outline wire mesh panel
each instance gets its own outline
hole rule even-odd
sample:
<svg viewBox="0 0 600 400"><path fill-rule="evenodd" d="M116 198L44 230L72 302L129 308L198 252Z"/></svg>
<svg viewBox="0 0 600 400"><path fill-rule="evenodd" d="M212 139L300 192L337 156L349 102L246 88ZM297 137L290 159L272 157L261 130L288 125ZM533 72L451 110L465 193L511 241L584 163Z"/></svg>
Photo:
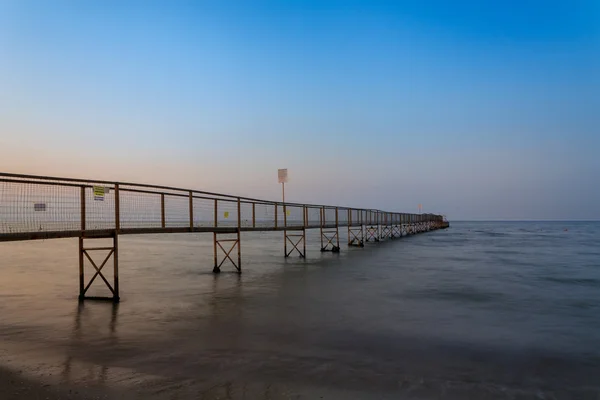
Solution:
<svg viewBox="0 0 600 400"><path fill-rule="evenodd" d="M307 225L310 226L320 226L321 224L321 207L309 207L311 206L307 207Z"/></svg>
<svg viewBox="0 0 600 400"><path fill-rule="evenodd" d="M284 225L284 214L283 205L277 205L277 226L279 227L283 227Z"/></svg>
<svg viewBox="0 0 600 400"><path fill-rule="evenodd" d="M194 227L213 227L215 224L215 211L214 213L215 199L199 198L195 197L193 200L193 223Z"/></svg>
<svg viewBox="0 0 600 400"><path fill-rule="evenodd" d="M373 212L370 210L366 210L365 213L365 220L364 220L366 225L372 225L373 223Z"/></svg>
<svg viewBox="0 0 600 400"><path fill-rule="evenodd" d="M223 200L221 199L217 201L217 227L238 227L238 205L237 201L229 200Z"/></svg>
<svg viewBox="0 0 600 400"><path fill-rule="evenodd" d="M165 226L169 228L181 228L190 226L189 199L188 195L181 195L165 194Z"/></svg>
<svg viewBox="0 0 600 400"><path fill-rule="evenodd" d="M95 186L93 187L85 187L85 198L86 230L98 230L115 229L115 192L113 187ZM103 196L98 195L97 188L103 188Z"/></svg>
<svg viewBox="0 0 600 400"><path fill-rule="evenodd" d="M249 202L241 202L241 226L244 227L252 227L253 225L253 203Z"/></svg>
<svg viewBox="0 0 600 400"><path fill-rule="evenodd" d="M332 207L325 207L323 212L324 218L324 225L335 225L336 223L336 208Z"/></svg>
<svg viewBox="0 0 600 400"><path fill-rule="evenodd" d="M302 227L304 223L304 207L300 206L286 206L287 216L287 227Z"/></svg>
<svg viewBox="0 0 600 400"><path fill-rule="evenodd" d="M41 183L26 183L0 182L0 233L20 233L46 231L79 230L81 226L80 199L80 187L75 187L51 185Z"/></svg>
<svg viewBox="0 0 600 400"><path fill-rule="evenodd" d="M255 215L256 227L269 228L275 227L275 203L255 203Z"/></svg>
<svg viewBox="0 0 600 400"><path fill-rule="evenodd" d="M348 209L342 208L338 208L338 223L341 227L342 226L348 225Z"/></svg>
<svg viewBox="0 0 600 400"><path fill-rule="evenodd" d="M160 228L162 225L162 213L161 206L162 202L160 193L144 193L136 192L120 189L119 194L120 220L120 227L125 229L130 228Z"/></svg>
<svg viewBox="0 0 600 400"><path fill-rule="evenodd" d="M361 220L361 212L360 210L352 209L350 211L350 223L351 221L352 225L356 225L360 224Z"/></svg>

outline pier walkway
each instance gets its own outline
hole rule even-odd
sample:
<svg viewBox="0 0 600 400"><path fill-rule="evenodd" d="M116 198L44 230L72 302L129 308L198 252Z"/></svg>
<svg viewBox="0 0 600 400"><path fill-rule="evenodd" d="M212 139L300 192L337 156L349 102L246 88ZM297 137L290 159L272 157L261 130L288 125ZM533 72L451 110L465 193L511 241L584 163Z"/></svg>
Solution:
<svg viewBox="0 0 600 400"><path fill-rule="evenodd" d="M0 242L61 238L79 238L79 296L81 300L92 298L85 295L98 276L111 292L113 301L119 301L118 236L129 234L204 232L213 234L214 259L213 272L218 273L227 262L238 272L242 272L241 232L266 231L282 231L284 235L284 257L294 254L304 257L306 253L306 229L320 229L320 251L340 252L340 228L348 229L348 245L364 247L365 243L390 239L449 227L442 215L389 212L379 210L309 204L286 203L200 191L152 185L0 173ZM113 277L111 284L103 272L112 257ZM92 277L86 282L84 269L88 263L94 270ZM111 239L110 245L94 245L97 239ZM103 253L100 263L92 256Z"/></svg>

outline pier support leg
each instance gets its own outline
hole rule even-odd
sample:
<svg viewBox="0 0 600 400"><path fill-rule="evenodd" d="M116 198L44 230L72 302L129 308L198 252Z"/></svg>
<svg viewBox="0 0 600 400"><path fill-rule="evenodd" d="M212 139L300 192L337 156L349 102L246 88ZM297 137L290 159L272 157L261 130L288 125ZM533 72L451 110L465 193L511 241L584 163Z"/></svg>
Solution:
<svg viewBox="0 0 600 400"><path fill-rule="evenodd" d="M119 289L118 262L118 235L116 231L108 238L112 239L112 246L86 247L85 241L97 240L102 239L107 239L107 237L101 238L89 238L79 237L79 300L111 300L115 302L120 302ZM87 293L97 277L100 277L110 292L112 296L86 296ZM113 281L112 285L105 277L103 270L112 256L113 260ZM86 258L95 271L91 279L86 284L85 279L85 262ZM92 255L97 252L104 252L104 257L99 265Z"/></svg>
<svg viewBox="0 0 600 400"><path fill-rule="evenodd" d="M321 231L321 252L330 251L336 253L340 251L338 230L336 228L332 229L324 229L324 227Z"/></svg>
<svg viewBox="0 0 600 400"><path fill-rule="evenodd" d="M214 264L213 273L221 273L221 267L227 260L234 266L238 273L241 273L241 242L240 231L239 228L233 239L231 234L219 234L215 232L213 236ZM237 261L232 257L232 253L237 249ZM219 262L219 253L223 256ZM220 235L225 236L220 239Z"/></svg>
<svg viewBox="0 0 600 400"><path fill-rule="evenodd" d="M387 239L392 237L392 235L391 226L387 225L382 225L381 230L381 238L383 239Z"/></svg>
<svg viewBox="0 0 600 400"><path fill-rule="evenodd" d="M348 229L348 245L351 246L364 247L364 232L362 224L361 226L357 227L353 227L349 226Z"/></svg>
<svg viewBox="0 0 600 400"><path fill-rule="evenodd" d="M366 237L365 241L367 242L371 241L375 242L379 242L380 241L379 234L379 227L377 226L367 226L366 229Z"/></svg>
<svg viewBox="0 0 600 400"><path fill-rule="evenodd" d="M285 253L285 257L289 257L294 251L297 251L300 257L305 258L306 252L306 231L303 227L301 234L289 234L285 230L285 239L286 245L284 248ZM288 252L287 248L287 244L288 240L292 247ZM299 247L302 242L302 248Z"/></svg>
<svg viewBox="0 0 600 400"><path fill-rule="evenodd" d="M393 239L398 238L402 236L401 226L396 224L391 227L391 238Z"/></svg>

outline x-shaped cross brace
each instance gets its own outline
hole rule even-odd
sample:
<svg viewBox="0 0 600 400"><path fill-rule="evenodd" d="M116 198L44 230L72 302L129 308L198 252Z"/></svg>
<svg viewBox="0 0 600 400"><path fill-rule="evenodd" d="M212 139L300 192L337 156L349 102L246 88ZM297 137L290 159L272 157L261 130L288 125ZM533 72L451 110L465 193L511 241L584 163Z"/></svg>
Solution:
<svg viewBox="0 0 600 400"><path fill-rule="evenodd" d="M333 232L333 234L330 238L325 232L322 232L322 236L327 240L327 242L321 249L321 251L327 251L327 247L331 244L332 248L331 252L339 252L339 247L334 244L333 245L333 240L337 238L337 232Z"/></svg>
<svg viewBox="0 0 600 400"><path fill-rule="evenodd" d="M372 239L377 242L379 240L376 235L377 233L377 229L372 227L368 227L366 231L367 231L368 236L366 240L366 241L370 241Z"/></svg>
<svg viewBox="0 0 600 400"><path fill-rule="evenodd" d="M111 249L99 267L96 264L90 256L87 250L83 250L83 252L92 265L96 271L95 273L84 289L81 295L83 296L91 286L98 275L99 275L114 296L115 292L113 288L103 275L101 271L111 256L114 252L114 249Z"/></svg>
<svg viewBox="0 0 600 400"><path fill-rule="evenodd" d="M357 235L354 230L350 229L349 232L352 236L349 241L349 245L350 243L351 245L356 241L358 246L363 246L363 243L362 238ZM360 230L362 237L362 227Z"/></svg>
<svg viewBox="0 0 600 400"><path fill-rule="evenodd" d="M293 248L287 253L286 253L285 257L289 257L295 249L299 254L301 258L306 256L302 252L298 247L298 246L302 241L304 239L304 235L286 235L286 240L290 242L292 244ZM298 238L297 242L293 243L295 242L290 238L293 237L298 237Z"/></svg>
<svg viewBox="0 0 600 400"><path fill-rule="evenodd" d="M225 249L221 244L220 241L215 242L217 243L217 244L221 249L225 256L218 265L216 269L219 269L228 258L230 261L239 272L240 270L240 266L238 266L230 256L231 253L238 243L237 239L234 240L227 240L233 242L233 243L231 247L227 252Z"/></svg>
<svg viewBox="0 0 600 400"><path fill-rule="evenodd" d="M385 238L390 236L391 232L390 228L388 226L384 226L383 228L382 226L382 237Z"/></svg>

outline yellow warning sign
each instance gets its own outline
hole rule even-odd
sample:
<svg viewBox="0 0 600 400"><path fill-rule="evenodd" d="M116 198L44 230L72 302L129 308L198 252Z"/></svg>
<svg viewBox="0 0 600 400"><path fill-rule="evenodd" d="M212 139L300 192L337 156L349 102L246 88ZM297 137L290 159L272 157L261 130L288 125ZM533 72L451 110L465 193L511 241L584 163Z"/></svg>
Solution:
<svg viewBox="0 0 600 400"><path fill-rule="evenodd" d="M286 210L287 217L288 216L290 216L290 210Z"/></svg>
<svg viewBox="0 0 600 400"><path fill-rule="evenodd" d="M94 186L93 188L94 200L99 201L103 201L104 199L105 192L105 188L102 186Z"/></svg>
<svg viewBox="0 0 600 400"><path fill-rule="evenodd" d="M224 213L224 218L228 218L229 216L229 212L227 211L225 212Z"/></svg>

